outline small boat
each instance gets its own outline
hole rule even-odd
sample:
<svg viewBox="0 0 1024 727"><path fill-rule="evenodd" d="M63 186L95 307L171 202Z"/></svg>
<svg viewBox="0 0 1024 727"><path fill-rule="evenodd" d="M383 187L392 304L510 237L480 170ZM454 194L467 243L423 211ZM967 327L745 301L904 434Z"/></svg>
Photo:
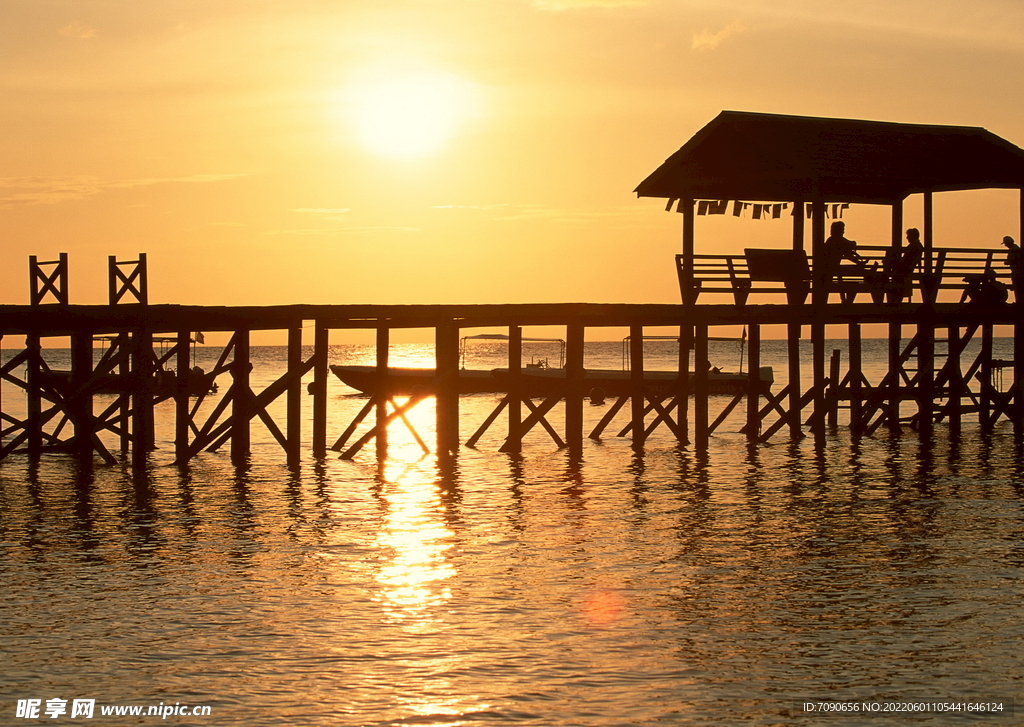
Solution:
<svg viewBox="0 0 1024 727"><path fill-rule="evenodd" d="M419 391L433 393L436 379L436 370L432 368L412 368L392 367L388 368L387 381L382 385L375 366L330 365L330 369L344 384L363 393L372 394L384 391L392 395L410 395ZM458 373L458 393L465 394L492 392L499 391L491 371L462 369Z"/></svg>
<svg viewBox="0 0 1024 727"><path fill-rule="evenodd" d="M91 374L88 383L88 392L94 394L119 394L130 393L138 386L138 377L130 375L109 374ZM194 397L216 392L219 386L198 366L187 372L186 389L189 396ZM71 370L50 369L39 373L43 385L54 389L64 396L70 396L74 391ZM173 396L178 392L178 375L173 371L160 369L153 373L152 389L155 395L162 398Z"/></svg>
<svg viewBox="0 0 1024 727"><path fill-rule="evenodd" d="M410 395L417 391L434 393L436 370L431 368L389 368L386 381L381 382L375 366L331 365L330 369L343 383L365 394L373 394L383 391L393 395ZM519 387L526 396L549 396L564 393L567 383L566 370L526 365L519 373ZM508 369L489 370L458 370L458 390L460 394L507 392L515 385ZM584 391L601 387L608 396L620 396L630 392L632 385L631 373L627 371L605 370L584 370ZM750 380L746 373L727 372L712 370L708 372L709 394L716 395L740 393L747 390ZM644 371L645 386L650 393L671 393L679 374L671 371ZM773 383L773 368L761 366L758 379L762 393L770 390Z"/></svg>

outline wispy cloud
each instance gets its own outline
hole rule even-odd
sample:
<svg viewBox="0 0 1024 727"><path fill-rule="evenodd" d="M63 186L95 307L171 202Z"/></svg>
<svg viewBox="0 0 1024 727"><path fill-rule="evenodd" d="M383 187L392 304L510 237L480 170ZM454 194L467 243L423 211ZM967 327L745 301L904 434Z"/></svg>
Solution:
<svg viewBox="0 0 1024 727"><path fill-rule="evenodd" d="M294 208L289 211L305 214L308 214L323 218L335 220L344 217L347 213L351 212L351 208Z"/></svg>
<svg viewBox="0 0 1024 727"><path fill-rule="evenodd" d="M707 51L715 49L723 42L730 37L744 31L747 28L738 21L735 21L717 32L712 32L706 28L700 32L693 34L692 43L692 48L697 51Z"/></svg>
<svg viewBox="0 0 1024 727"><path fill-rule="evenodd" d="M108 190L148 186L171 183L208 183L229 180L247 176L243 174L199 174L182 177L150 178L142 178L123 180L113 180L90 176L36 177L14 177L0 178L0 207L8 207L21 205L52 204L72 200L82 199Z"/></svg>
<svg viewBox="0 0 1024 727"><path fill-rule="evenodd" d="M367 226L363 227L325 228L307 228L266 230L263 234L270 235L298 235L305 236L351 234L366 234L378 232L418 232L419 228L400 226Z"/></svg>
<svg viewBox="0 0 1024 727"><path fill-rule="evenodd" d="M57 31L61 35L74 38L86 39L95 37L97 30L86 25L81 20L75 20Z"/></svg>
<svg viewBox="0 0 1024 727"><path fill-rule="evenodd" d="M625 219L640 214L645 214L646 210L636 206L592 209L584 208L550 207L538 204L517 204L502 203L487 205L435 205L431 209L465 211L500 211L498 215L492 216L493 220L502 221L543 220L564 223L579 223L588 222L598 219Z"/></svg>

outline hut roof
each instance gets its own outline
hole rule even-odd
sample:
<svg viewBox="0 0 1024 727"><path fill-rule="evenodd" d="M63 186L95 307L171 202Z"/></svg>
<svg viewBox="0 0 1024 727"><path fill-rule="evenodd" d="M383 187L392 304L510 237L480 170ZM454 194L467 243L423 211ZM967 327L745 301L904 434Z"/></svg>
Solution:
<svg viewBox="0 0 1024 727"><path fill-rule="evenodd" d="M893 203L915 192L1024 187L1024 150L982 128L898 123L727 111L723 111L635 188L639 197L784 201L821 199L830 202Z"/></svg>

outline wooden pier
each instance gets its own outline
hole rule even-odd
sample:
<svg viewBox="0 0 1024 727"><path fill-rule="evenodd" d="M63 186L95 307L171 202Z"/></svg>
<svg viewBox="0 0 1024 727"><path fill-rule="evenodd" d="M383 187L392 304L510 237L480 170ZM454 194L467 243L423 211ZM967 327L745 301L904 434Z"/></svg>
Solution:
<svg viewBox="0 0 1024 727"><path fill-rule="evenodd" d="M543 430L554 445L579 454L586 439L617 431L640 449L656 430L667 431L679 444L706 454L712 434L737 421L750 443L810 436L819 444L844 420L854 437L910 429L927 438L941 422L955 435L968 420L987 430L1007 420L1020 435L1024 426L1024 306L1016 300L1021 282L1009 249L935 246L931 218L933 192L990 187L1024 189L1024 152L984 130L723 113L637 188L639 195L662 197L682 216L682 254L677 257L681 304L372 305L223 307L150 304L145 255L131 261L110 260L108 305L73 305L68 296L67 255L46 263L30 258L30 304L0 306L0 337L25 341L0 372L25 400L15 407L0 401L0 457L60 452L145 467L154 442L154 407L173 399L175 459L183 465L201 452L228 447L236 465L250 457L252 424L259 419L295 466L305 455L354 457L370 442L386 457L386 431L428 395L436 398L436 441L419 445L442 456L479 442L484 432L503 425L502 451L517 452L530 432ZM461 335L495 327L508 332L507 393L466 443L460 442L459 345ZM329 346L331 330L374 330L378 376L385 383L341 432L329 432ZM792 246L784 251L750 247L741 254L696 254L694 222L702 210L740 214L749 207L778 218L784 205L792 217ZM584 428L584 343L595 330L626 327L630 333L630 385L589 433ZM825 225L848 203L885 204L892 209L891 246L863 247L859 273L829 270ZM408 328L434 329L436 376L429 390L401 399L387 392L391 332ZM522 386L522 330L532 326L562 327L567 345L563 389L534 398ZM708 363L709 340L739 326L748 331L747 364L749 383L711 417ZM644 330L667 327L678 332L680 373L673 387L654 389L644 377ZM258 392L252 388L250 338L252 331L280 331L287 339L287 364L281 376ZM921 193L924 212L922 248L910 267L901 270L904 200ZM770 392L758 380L765 328L785 329L788 356ZM216 366L209 372L191 372L189 350L194 331L230 333ZM871 380L863 366L863 329L873 324L886 327L889 362L884 376ZM51 372L41 352L46 339L70 337L71 371ZM993 357L995 332L1011 331L1015 342L1012 360ZM826 332L848 339L847 356L826 350ZM94 365L93 339L106 336L111 345ZM548 419L556 405L565 408L560 432ZM284 422L273 419L270 405L284 397ZM302 398L312 395L312 421L303 421ZM979 279L1002 295L983 298L976 288ZM214 382L220 391L212 408L201 405ZM303 332L312 328L312 354L304 357ZM804 337L812 342L809 361L799 354ZM806 250L805 219L810 221L810 256ZM114 396L96 396L116 381Z"/></svg>

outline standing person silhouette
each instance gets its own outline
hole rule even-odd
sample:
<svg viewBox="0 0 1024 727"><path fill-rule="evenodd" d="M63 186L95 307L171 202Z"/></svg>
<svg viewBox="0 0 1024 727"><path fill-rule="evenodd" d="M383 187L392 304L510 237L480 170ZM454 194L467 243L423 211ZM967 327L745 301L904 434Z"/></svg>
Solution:
<svg viewBox="0 0 1024 727"><path fill-rule="evenodd" d="M1020 302L1021 289L1024 284L1024 252L1019 245L1016 244L1012 237L1006 235L1001 243L1008 248L1006 259L1006 264L1010 271L1012 287L1016 301Z"/></svg>

